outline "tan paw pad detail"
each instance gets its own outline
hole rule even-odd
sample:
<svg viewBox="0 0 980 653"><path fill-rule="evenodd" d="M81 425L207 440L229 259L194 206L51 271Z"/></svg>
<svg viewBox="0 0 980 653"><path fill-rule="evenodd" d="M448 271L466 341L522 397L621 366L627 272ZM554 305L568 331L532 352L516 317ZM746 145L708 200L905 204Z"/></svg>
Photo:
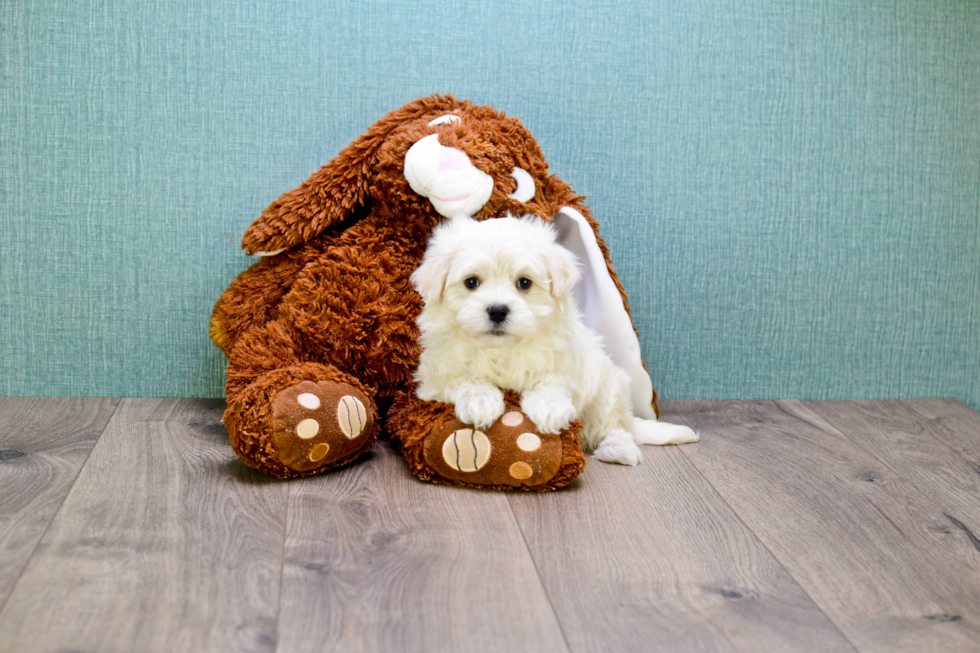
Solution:
<svg viewBox="0 0 980 653"><path fill-rule="evenodd" d="M317 462L323 459L329 451L330 446L326 443L319 443L312 449L309 455L309 460L312 462Z"/></svg>
<svg viewBox="0 0 980 653"><path fill-rule="evenodd" d="M321 403L319 397L312 393L302 393L297 397L297 402L303 407L310 410L314 410L320 407Z"/></svg>
<svg viewBox="0 0 980 653"><path fill-rule="evenodd" d="M540 448L541 444L541 440L539 436L533 433L526 432L518 436L516 443L519 449L526 452L533 452Z"/></svg>
<svg viewBox="0 0 980 653"><path fill-rule="evenodd" d="M475 472L482 468L490 457L491 449L490 441L483 432L472 429L461 429L456 431L445 440L442 449L443 460L452 469L463 472Z"/></svg>
<svg viewBox="0 0 980 653"><path fill-rule="evenodd" d="M512 427L519 426L523 422L524 418L523 414L518 411L510 411L501 416L501 421L504 425Z"/></svg>
<svg viewBox="0 0 980 653"><path fill-rule="evenodd" d="M529 464L520 461L512 464L509 469L510 475L516 479L520 480L524 480L531 477L533 470Z"/></svg>
<svg viewBox="0 0 980 653"><path fill-rule="evenodd" d="M366 424L367 412L362 402L354 396L346 395L341 398L338 404L337 411L337 418L339 427L346 437L353 439L361 435Z"/></svg>
<svg viewBox="0 0 980 653"><path fill-rule="evenodd" d="M318 423L315 419L307 418L299 422L296 427L296 432L299 437L303 439L309 439L315 437L320 428Z"/></svg>

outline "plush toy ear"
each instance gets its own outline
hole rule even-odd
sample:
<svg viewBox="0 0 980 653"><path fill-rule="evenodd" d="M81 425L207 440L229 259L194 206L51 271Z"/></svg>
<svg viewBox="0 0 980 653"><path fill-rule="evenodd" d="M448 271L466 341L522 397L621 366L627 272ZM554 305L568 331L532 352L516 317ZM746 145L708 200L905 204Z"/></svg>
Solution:
<svg viewBox="0 0 980 653"><path fill-rule="evenodd" d="M389 113L305 181L300 187L285 193L272 203L246 231L241 244L248 254L271 255L301 244L315 237L331 226L342 223L366 202L373 175L374 159L379 147L396 127L436 110L452 111L466 105L451 96L434 95L417 100Z"/></svg>
<svg viewBox="0 0 980 653"><path fill-rule="evenodd" d="M631 321L622 287L610 265L608 251L596 231L597 225L593 219L576 208L564 206L554 216L554 224L558 234L558 241L573 254L582 266L582 275L571 291L582 314L585 324L600 334L606 351L616 364L630 376L631 401L634 415L647 419L656 419L655 392L642 360L638 338Z"/></svg>

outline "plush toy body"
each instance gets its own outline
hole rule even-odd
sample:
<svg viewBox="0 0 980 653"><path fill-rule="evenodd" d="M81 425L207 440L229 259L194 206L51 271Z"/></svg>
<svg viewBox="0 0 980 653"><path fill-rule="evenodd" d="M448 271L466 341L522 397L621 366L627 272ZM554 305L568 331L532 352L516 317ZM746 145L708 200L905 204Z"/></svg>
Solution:
<svg viewBox="0 0 980 653"><path fill-rule="evenodd" d="M512 213L554 220L566 246L579 256L586 274L574 292L588 323L603 335L611 356L632 377L631 400L635 415L656 418L656 395L645 371L623 291L589 211L564 182L551 174L533 136L516 120L487 107L440 95L418 100L388 114L299 187L276 200L246 232L242 243L247 252L265 256L235 280L215 305L210 336L228 356L225 422L232 446L244 462L280 479L315 474L346 464L371 449L383 425L418 477L428 480L472 486L545 490L568 484L585 466L576 423L558 435L540 434L519 410L519 396L508 394L508 412L493 426L481 432L455 419L452 405L417 400L411 382L420 353L416 323L422 301L408 280L422 260L428 235L440 220L463 214L483 220ZM517 445L520 434L535 433L540 444L531 452Z"/></svg>

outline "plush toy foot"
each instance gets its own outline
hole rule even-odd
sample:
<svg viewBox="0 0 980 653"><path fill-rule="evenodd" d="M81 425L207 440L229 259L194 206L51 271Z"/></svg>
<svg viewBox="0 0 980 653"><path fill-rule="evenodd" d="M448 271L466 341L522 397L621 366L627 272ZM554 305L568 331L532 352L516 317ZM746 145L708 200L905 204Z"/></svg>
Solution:
<svg viewBox="0 0 980 653"><path fill-rule="evenodd" d="M339 466L358 456L374 443L374 417L369 399L360 391L348 384L328 381L304 381L286 388L277 395L273 404L273 441L282 464L297 472L306 473L323 468Z"/></svg>
<svg viewBox="0 0 980 653"><path fill-rule="evenodd" d="M559 434L544 434L536 430L530 420L514 406L508 406L505 414L487 429L479 430L456 419L445 422L426 439L424 450L425 460L442 478L478 485L534 486L545 483L553 478L562 462L562 443Z"/></svg>
<svg viewBox="0 0 980 653"><path fill-rule="evenodd" d="M515 396L508 396L504 414L488 428L478 429L457 419L452 405L436 402L421 402L413 396L400 395L392 407L387 421L394 446L400 449L415 474L421 479L444 483L497 489L550 490L566 485L582 471L585 461L577 435L581 427L577 421L559 434L546 434L539 431L527 416L520 411L519 402Z"/></svg>

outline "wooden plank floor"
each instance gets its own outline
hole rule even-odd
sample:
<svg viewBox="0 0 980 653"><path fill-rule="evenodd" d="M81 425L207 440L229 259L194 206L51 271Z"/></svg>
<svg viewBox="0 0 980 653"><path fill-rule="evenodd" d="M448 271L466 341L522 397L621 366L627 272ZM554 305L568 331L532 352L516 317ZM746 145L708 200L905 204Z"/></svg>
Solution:
<svg viewBox="0 0 980 653"><path fill-rule="evenodd" d="M539 495L471 490L421 484L383 441L362 463L325 476L288 482L273 481L241 465L226 442L219 400L0 399L0 652L221 651L536 651L578 653L598 651L980 651L980 415L952 400L845 402L664 402L666 420L689 424L702 433L700 444L645 449L645 462L635 469L590 462L581 478L563 491Z"/></svg>

